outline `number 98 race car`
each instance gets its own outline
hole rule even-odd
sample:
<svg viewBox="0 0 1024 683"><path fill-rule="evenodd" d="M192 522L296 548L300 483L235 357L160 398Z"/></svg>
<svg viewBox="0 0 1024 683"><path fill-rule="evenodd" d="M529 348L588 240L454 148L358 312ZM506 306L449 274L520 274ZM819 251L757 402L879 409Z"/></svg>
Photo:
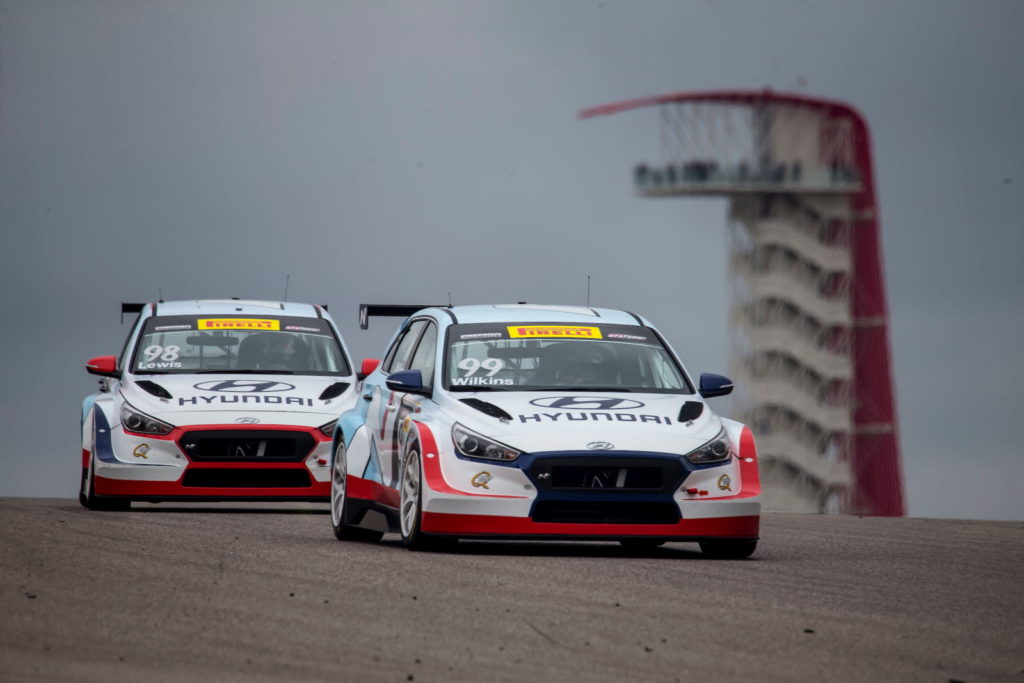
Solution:
<svg viewBox="0 0 1024 683"><path fill-rule="evenodd" d="M330 439L339 413L355 405L355 378L339 332L323 307L305 304L230 300L122 304L122 312L139 312L120 356L100 356L87 362L87 372L102 376L100 391L86 398L82 407L81 504L92 509L127 509L132 500L329 500Z"/></svg>
<svg viewBox="0 0 1024 683"><path fill-rule="evenodd" d="M363 360L364 378L355 407L341 415L334 436L331 492L333 529L338 539L379 540L385 531L398 531L409 549L435 547L459 538L617 540L628 546L653 546L669 541L697 541L707 556L748 557L755 549L759 534L760 484L754 438L746 426L714 414L705 399L730 393L733 383L720 375L702 374L697 387L652 323L631 313L606 309L525 305L440 307L364 306L361 316L374 313L411 315L399 328L382 361Z"/></svg>

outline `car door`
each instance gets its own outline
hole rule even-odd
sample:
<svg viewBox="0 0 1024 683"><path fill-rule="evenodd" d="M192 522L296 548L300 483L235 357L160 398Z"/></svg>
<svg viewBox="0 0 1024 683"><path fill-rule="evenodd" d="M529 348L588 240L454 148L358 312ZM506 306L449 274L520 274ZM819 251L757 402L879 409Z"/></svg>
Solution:
<svg viewBox="0 0 1024 683"><path fill-rule="evenodd" d="M387 388L386 384L382 383L375 388L368 411L367 425L372 429L372 438L376 447L383 483L394 488L398 470L398 456L395 436L398 423L397 420L401 396ZM414 321L399 335L385 359L382 371L386 376L409 367L416 344L426 324L426 320L420 319Z"/></svg>
<svg viewBox="0 0 1024 683"><path fill-rule="evenodd" d="M392 486L397 488L400 471L400 461L407 428L405 418L416 411L424 400L429 400L424 393L391 392L396 406L394 423L390 435L391 441L390 445L393 456L393 477ZM430 389L433 385L438 332L436 323L429 321L423 331L406 370L420 370L425 390Z"/></svg>

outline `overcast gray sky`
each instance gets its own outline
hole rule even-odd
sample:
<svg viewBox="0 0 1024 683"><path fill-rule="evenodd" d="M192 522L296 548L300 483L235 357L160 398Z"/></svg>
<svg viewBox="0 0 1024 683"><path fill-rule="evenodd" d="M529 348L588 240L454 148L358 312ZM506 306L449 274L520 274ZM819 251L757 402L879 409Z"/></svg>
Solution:
<svg viewBox="0 0 1024 683"><path fill-rule="evenodd" d="M290 273L289 299L329 304L356 357L378 355L396 321L375 321L369 333L357 330L357 304L438 301L583 303L590 273L593 304L641 311L661 327L693 372L727 369L726 202L710 199L648 201L632 195L632 164L660 158L656 109L580 122L575 112L590 105L681 90L764 87L847 101L864 113L873 131L907 499L912 516L1024 519L1021 387L1024 383L1024 230L1024 2L1011 1L684 1L360 2L0 0L0 313L8 325L2 348L0 495L74 496L77 489L79 403L96 385L82 365L92 356L118 352L128 329L119 325L119 302L232 296L280 299Z"/></svg>

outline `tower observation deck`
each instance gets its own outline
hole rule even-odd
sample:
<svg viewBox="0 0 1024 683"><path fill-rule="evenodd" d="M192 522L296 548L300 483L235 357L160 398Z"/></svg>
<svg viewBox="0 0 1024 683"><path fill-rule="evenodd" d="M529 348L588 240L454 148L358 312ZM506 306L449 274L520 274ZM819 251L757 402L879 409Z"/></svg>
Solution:
<svg viewBox="0 0 1024 683"><path fill-rule="evenodd" d="M582 119L651 106L659 107L662 160L637 164L634 170L635 191L642 197L720 196L729 198L732 351L729 369L737 381L737 407L758 438L767 508L780 511L903 515L904 507L889 345L888 320L868 127L859 113L845 103L766 91L685 92L604 105L579 112Z"/></svg>

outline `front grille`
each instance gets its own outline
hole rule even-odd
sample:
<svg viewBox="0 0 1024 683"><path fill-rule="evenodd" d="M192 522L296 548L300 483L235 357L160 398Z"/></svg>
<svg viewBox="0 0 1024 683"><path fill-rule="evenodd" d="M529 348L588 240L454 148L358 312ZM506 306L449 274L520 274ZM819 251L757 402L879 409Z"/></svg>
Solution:
<svg viewBox="0 0 1024 683"><path fill-rule="evenodd" d="M203 462L296 462L305 458L316 444L313 438L308 432L275 430L205 430L185 432L178 444L192 461Z"/></svg>
<svg viewBox="0 0 1024 683"><path fill-rule="evenodd" d="M182 487L252 488L293 488L310 487L311 481L308 472L300 469L275 469L269 468L251 469L232 468L228 469L195 469L187 470L182 481Z"/></svg>
<svg viewBox="0 0 1024 683"><path fill-rule="evenodd" d="M555 456L539 458L528 468L528 474L541 490L555 492L648 493L672 493L677 489L685 474L682 464L677 458L661 458L637 456Z"/></svg>
<svg viewBox="0 0 1024 683"><path fill-rule="evenodd" d="M673 524L679 521L678 507L670 502L591 501L537 501L531 518L536 522L565 523L617 524Z"/></svg>
<svg viewBox="0 0 1024 683"><path fill-rule="evenodd" d="M575 466L559 466L551 468L551 490L590 489L637 491L659 491L662 486L662 469L655 467L597 467Z"/></svg>

